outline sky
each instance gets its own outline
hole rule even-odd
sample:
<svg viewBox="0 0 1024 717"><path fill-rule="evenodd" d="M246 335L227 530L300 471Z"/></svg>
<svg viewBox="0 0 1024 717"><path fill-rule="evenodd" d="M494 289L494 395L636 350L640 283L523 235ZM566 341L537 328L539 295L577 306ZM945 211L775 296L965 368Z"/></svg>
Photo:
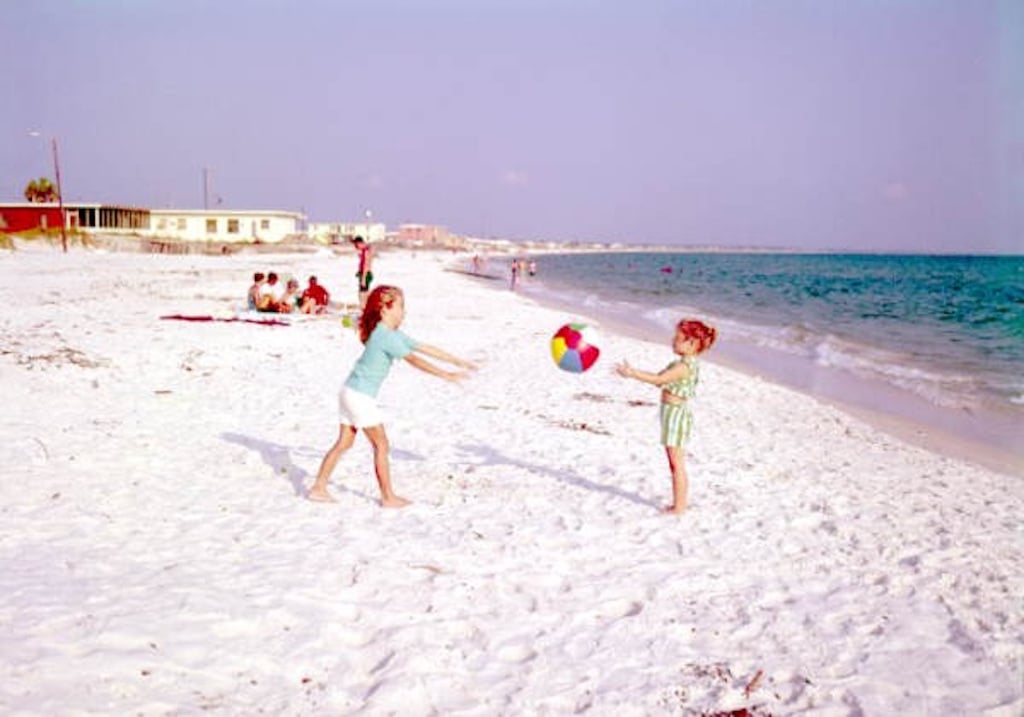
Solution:
<svg viewBox="0 0 1024 717"><path fill-rule="evenodd" d="M158 208L274 209L303 212L311 222L376 220L393 228L402 223L439 224L458 234L506 239L838 250L1024 253L1024 1L1003 0L0 0L0 201L20 201L29 179L54 175L50 139L57 138L64 199Z"/></svg>

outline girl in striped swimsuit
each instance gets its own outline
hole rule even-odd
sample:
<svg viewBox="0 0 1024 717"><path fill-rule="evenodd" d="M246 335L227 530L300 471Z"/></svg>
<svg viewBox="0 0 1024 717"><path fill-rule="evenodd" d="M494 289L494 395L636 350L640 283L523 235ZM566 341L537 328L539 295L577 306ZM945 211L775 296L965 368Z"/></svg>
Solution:
<svg viewBox="0 0 1024 717"><path fill-rule="evenodd" d="M694 396L699 377L698 355L710 348L717 338L717 330L698 320L682 320L677 325L672 345L674 353L680 357L657 374L636 369L624 361L615 367L621 376L638 380L661 388L661 442L664 446L672 475L673 503L665 508L665 512L679 514L687 508L688 481L685 466L685 446L690 434L693 420L688 401Z"/></svg>

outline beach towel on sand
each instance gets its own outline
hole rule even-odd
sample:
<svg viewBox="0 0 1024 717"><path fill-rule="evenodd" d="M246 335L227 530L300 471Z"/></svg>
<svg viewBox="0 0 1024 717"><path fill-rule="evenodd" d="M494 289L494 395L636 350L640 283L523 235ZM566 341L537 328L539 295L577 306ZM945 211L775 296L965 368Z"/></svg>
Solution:
<svg viewBox="0 0 1024 717"><path fill-rule="evenodd" d="M258 317L229 316L225 317L216 317L212 315L194 315L172 314L159 317L162 320L174 320L196 322L211 322L215 321L224 322L240 322L270 326L289 326L292 324L288 321L284 321L273 315L267 315L266 318Z"/></svg>

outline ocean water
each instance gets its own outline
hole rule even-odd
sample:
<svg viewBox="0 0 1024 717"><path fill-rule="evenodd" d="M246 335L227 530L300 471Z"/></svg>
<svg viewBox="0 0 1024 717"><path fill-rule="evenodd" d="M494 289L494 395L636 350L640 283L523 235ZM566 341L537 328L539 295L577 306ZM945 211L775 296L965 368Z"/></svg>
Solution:
<svg viewBox="0 0 1024 717"><path fill-rule="evenodd" d="M829 384L843 385L853 397L884 393L886 409L904 399L917 403L917 413L932 408L948 416L960 416L960 425L946 426L956 431L969 424L977 436L1003 444L1024 443L1021 420L1024 416L1024 256L952 256L742 253L633 253L537 255L538 273L520 282L520 290L539 299L668 340L675 322L684 315L705 318L720 329L721 352L771 377L827 396Z"/></svg>

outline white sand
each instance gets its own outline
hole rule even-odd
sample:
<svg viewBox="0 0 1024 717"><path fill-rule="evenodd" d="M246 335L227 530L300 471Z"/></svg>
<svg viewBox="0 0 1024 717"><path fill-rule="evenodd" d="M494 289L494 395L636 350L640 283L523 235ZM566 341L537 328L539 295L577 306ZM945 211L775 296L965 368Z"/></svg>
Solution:
<svg viewBox="0 0 1024 717"><path fill-rule="evenodd" d="M242 296L255 269L318 275L338 298L350 298L354 260L330 255L182 257L30 249L0 253L0 382L6 410L1 418L0 713L7 715L147 714L658 715L749 709L751 714L890 715L1014 715L1022 713L1023 481L911 447L810 397L705 362L690 460L692 509L678 520L655 512L669 497L669 473L656 437L656 391L612 374L620 357L656 370L671 358L667 347L605 333L602 361L582 377L559 372L548 356L548 336L569 316L443 270L450 255L387 253L378 261L378 279L407 290L407 333L483 364L478 376L459 387L397 365L383 390L396 489L417 503L401 512L380 509L365 437L342 461L331 484L337 505L312 504L302 497L336 431L336 391L361 347L335 317L283 327L158 320L167 313L221 314Z"/></svg>

